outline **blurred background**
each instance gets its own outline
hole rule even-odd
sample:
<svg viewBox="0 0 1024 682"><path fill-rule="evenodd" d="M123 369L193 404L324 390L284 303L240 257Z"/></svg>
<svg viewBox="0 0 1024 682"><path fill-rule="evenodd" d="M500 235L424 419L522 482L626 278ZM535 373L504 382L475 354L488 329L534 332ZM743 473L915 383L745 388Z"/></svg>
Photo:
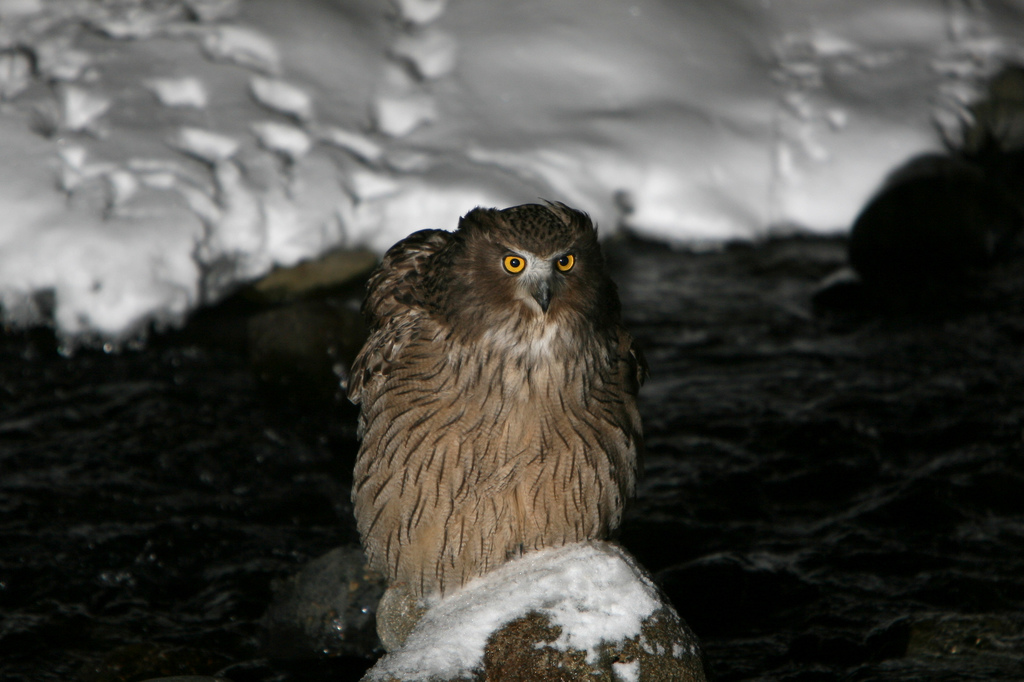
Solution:
<svg viewBox="0 0 1024 682"><path fill-rule="evenodd" d="M358 312L366 275L388 246L418 228L452 228L469 209L555 199L590 212L600 226L629 327L646 351L653 375L641 394L648 472L619 539L651 571L705 645L713 680L1024 680L1024 265L1020 260L1024 188L1024 3L1019 0L528 0L491 3L450 0L0 0L0 578L0 678L137 682L169 675L217 675L231 681L358 680L379 653L369 617L380 588L363 571L349 502L356 416L340 385L365 332Z"/></svg>

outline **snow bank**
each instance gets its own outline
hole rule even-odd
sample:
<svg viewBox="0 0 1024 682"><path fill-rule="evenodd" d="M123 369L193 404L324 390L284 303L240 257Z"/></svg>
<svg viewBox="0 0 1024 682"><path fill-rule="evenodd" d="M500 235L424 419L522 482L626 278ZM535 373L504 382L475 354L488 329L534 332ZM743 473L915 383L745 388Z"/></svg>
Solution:
<svg viewBox="0 0 1024 682"><path fill-rule="evenodd" d="M827 0L680 2L673 0L527 0L515 3L403 0L388 11L372 0L116 2L105 0L0 0L0 297L6 322L26 324L51 319L68 338L89 334L115 340L139 332L153 321L170 323L242 282L343 245L366 245L379 251L417 228L453 228L459 216L478 204L504 206L550 197L589 211L607 229L620 225L676 244L757 236L779 225L822 231L843 231L889 169L913 154L939 147L935 126L952 132L981 80L1008 60L1021 60L1024 10L1009 0L938 4L932 0Z"/></svg>

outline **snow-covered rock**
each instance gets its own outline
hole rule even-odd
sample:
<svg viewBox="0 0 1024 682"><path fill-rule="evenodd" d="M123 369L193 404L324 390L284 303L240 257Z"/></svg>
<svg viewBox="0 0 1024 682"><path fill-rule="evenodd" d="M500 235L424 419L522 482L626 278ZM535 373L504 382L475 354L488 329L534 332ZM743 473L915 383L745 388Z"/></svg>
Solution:
<svg viewBox="0 0 1024 682"><path fill-rule="evenodd" d="M365 682L389 682L459 680L619 680L631 682L650 680L704 681L705 676L699 643L646 573L620 546L605 542L588 542L530 553L508 563L442 599L429 604L402 646L384 656L366 675Z"/></svg>

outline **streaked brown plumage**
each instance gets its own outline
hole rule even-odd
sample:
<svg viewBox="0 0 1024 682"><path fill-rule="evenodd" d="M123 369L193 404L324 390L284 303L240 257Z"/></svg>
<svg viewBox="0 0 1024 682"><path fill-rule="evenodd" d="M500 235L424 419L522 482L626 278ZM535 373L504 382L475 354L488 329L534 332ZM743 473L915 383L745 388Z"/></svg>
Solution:
<svg viewBox="0 0 1024 682"><path fill-rule="evenodd" d="M607 536L620 523L624 505L634 492L642 430L634 398L647 370L629 334L622 328L616 287L606 274L595 229L586 215L561 204L473 210L462 219L456 232L426 230L414 233L390 249L369 282L364 309L371 335L352 366L348 397L360 405L361 447L355 469L353 495L357 523L371 564L416 597L446 592L528 550Z"/></svg>

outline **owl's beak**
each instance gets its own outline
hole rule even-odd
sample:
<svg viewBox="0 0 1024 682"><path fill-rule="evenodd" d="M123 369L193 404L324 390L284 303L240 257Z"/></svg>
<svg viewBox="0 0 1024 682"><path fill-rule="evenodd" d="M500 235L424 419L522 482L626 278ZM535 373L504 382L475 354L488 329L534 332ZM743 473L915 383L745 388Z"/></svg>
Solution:
<svg viewBox="0 0 1024 682"><path fill-rule="evenodd" d="M540 306L543 312L547 312L550 304L551 294L551 289L549 281L546 279L541 279L537 281L532 294L533 297Z"/></svg>

